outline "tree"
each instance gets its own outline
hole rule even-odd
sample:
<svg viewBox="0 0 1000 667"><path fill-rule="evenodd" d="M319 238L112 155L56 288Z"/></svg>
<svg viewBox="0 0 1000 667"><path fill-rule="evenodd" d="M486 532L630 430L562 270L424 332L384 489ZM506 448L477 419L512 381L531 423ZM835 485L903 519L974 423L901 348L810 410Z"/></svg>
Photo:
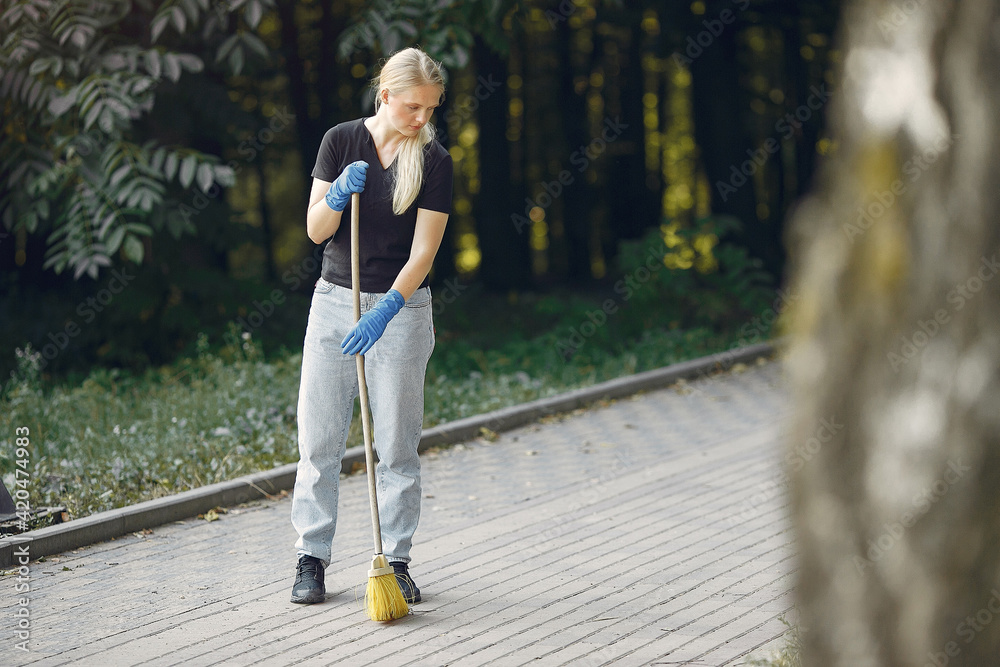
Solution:
<svg viewBox="0 0 1000 667"><path fill-rule="evenodd" d="M662 182L659 170L650 170L645 163L646 139L644 96L646 92L644 78L643 57L655 52L658 41L634 26L641 26L644 13L656 13L654 9L635 2L615 13L605 12L628 37L619 47L621 53L622 73L615 81L620 91L621 121L624 128L617 142L630 148L627 152L621 150L609 158L611 165L607 170L615 176L610 179L604 196L611 202L613 217L612 224L603 230L605 254L608 258L614 255L620 240L634 240L662 220Z"/></svg>
<svg viewBox="0 0 1000 667"><path fill-rule="evenodd" d="M722 22L723 12L730 12L727 16L738 16L730 1L714 0L706 4L705 15L718 22L718 34L707 47L689 48L678 59L686 62L692 74L692 101L695 120L695 138L700 149L706 175L711 187L711 208L714 214L732 216L740 220L748 232L758 226L756 193L752 179L744 177L733 182L732 172L747 160L747 150L752 147L746 126L747 97L741 85L737 56L739 46L738 31L739 18L731 25ZM745 232L741 240L758 258L767 252L767 246L758 235ZM701 23L699 37L710 33Z"/></svg>
<svg viewBox="0 0 1000 667"><path fill-rule="evenodd" d="M481 35L493 48L505 49L505 37L499 22L514 4L512 0L485 0L478 2L462 2L458 0L379 0L372 3L340 37L338 51L341 58L348 58L357 52L368 51L385 58L406 47L418 45L433 58L443 63L446 68L460 69L468 64L475 34Z"/></svg>
<svg viewBox="0 0 1000 667"><path fill-rule="evenodd" d="M487 289L501 291L526 288L531 280L530 251L528 243L530 228L527 224L517 225L512 223L508 210L514 199L511 172L510 143L507 138L507 118L509 103L507 92L508 69L506 59L486 44L481 37L477 37L473 51L479 81L487 82L484 92L477 99L478 139L481 158L479 169L480 187L474 207L477 231L482 255L479 278Z"/></svg>
<svg viewBox="0 0 1000 667"><path fill-rule="evenodd" d="M797 410L787 459L792 475L792 502L800 562L798 593L801 621L805 629L803 665L995 665L1000 648L1000 510L1000 427L996 400L1000 394L1000 181L1000 78L994 63L1000 6L997 2L907 3L866 0L849 4L842 20L843 73L831 114L837 150L821 168L817 189L796 208L790 241L795 279L791 292L797 301L789 322L794 336L788 359Z"/></svg>
<svg viewBox="0 0 1000 667"><path fill-rule="evenodd" d="M211 3L207 0L97 0L10 0L0 3L0 20L6 28L0 48L0 98L4 112L4 140L0 147L0 173L6 186L0 196L0 217L6 229L47 236L46 267L96 278L101 267L110 267L116 252L139 264L145 253L141 238L166 229L176 236L194 230L187 201L171 205L168 190L172 183L186 189L196 185L204 197L218 197L219 187L233 184L233 170L213 155L181 145L166 145L138 130L139 120L153 108L159 86L204 70L206 56L235 74L243 68L249 52L266 57L267 49L253 32L273 0L238 0L227 3Z"/></svg>
<svg viewBox="0 0 1000 667"><path fill-rule="evenodd" d="M529 253L526 234L517 233L505 212L511 199L509 148L505 136L507 106L506 83L506 58L509 52L508 36L502 27L503 20L516 5L512 0L487 0L479 2L464 2L453 0L381 0L371 4L339 38L338 53L343 60L366 52L385 58L403 48L417 45L445 66L445 74L461 70L474 61L478 73L490 80L497 76L502 85L482 99L475 99L476 118L480 123L480 154L490 158L480 163L480 181L496 185L480 189L474 208L482 255L480 278L488 288L499 289L525 286L530 279ZM466 99L462 108L452 110L453 101L448 97L435 115L440 140L447 146L459 129L471 105ZM455 274L454 225L449 225L436 260L435 280L441 281Z"/></svg>
<svg viewBox="0 0 1000 667"><path fill-rule="evenodd" d="M589 82L589 75L593 71L594 61L601 49L595 44L588 53L582 53L572 47L573 32L567 20L556 23L555 36L559 70L558 75L559 92L556 101L564 137L565 152L569 154L589 145L592 140L589 115L587 111L586 88L582 86L577 90L577 81ZM585 178L585 174L576 173L573 181L566 185L562 195L563 224L566 252L566 278L573 284L580 284L592 279L591 242L594 230L594 205L592 188ZM593 42L598 42L603 38L590 27Z"/></svg>

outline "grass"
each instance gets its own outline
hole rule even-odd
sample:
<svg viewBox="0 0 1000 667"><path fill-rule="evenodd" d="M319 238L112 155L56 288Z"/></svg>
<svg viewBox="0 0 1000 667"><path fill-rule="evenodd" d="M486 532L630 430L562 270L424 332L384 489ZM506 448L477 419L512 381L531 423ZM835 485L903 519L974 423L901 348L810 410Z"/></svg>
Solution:
<svg viewBox="0 0 1000 667"><path fill-rule="evenodd" d="M215 352L206 349L196 357L136 375L105 369L96 370L79 385L59 385L43 390L30 373L31 358L21 359L26 380L2 401L0 464L8 488L13 489L15 427L29 428L32 506L65 505L75 518L297 461L295 416L301 353L291 353L265 361L252 339L246 333L239 346L227 346ZM438 350L429 368L425 388L425 426L431 426L728 348L732 338L700 330L684 332L652 332L630 343L620 354L609 354L580 363L565 363L533 374L516 367L547 355L545 348L529 354L522 343L513 350L487 350L455 360ZM357 419L349 437L349 446L363 443ZM461 373L456 368L470 363L476 369Z"/></svg>
<svg viewBox="0 0 1000 667"><path fill-rule="evenodd" d="M790 624L783 616L780 620L785 624L788 629L784 636L783 644L777 649L764 657L752 656L743 663L747 667L802 667L801 649L802 645L801 630L795 625Z"/></svg>
<svg viewBox="0 0 1000 667"><path fill-rule="evenodd" d="M297 461L295 409L302 352L280 349L265 356L257 340L233 326L214 343L207 334L200 334L192 353L170 364L134 372L97 367L82 379L42 380L36 351L18 351L18 383L0 397L0 474L10 490L19 456L15 428L28 427L27 465L31 506L65 505L73 519ZM435 302L437 345L428 368L425 387L425 423L427 427L716 352L768 337L770 327L757 324L759 314L769 312L774 292L749 280L744 271L735 272L730 290L708 284L700 295L693 284L683 287L689 303L713 303L712 317L684 317L691 307L667 307L673 287L652 280L630 299L614 291L586 296L564 292L545 295L521 295L516 299L486 295L469 285L453 303ZM357 419L349 436L349 447L362 443ZM656 280L670 278L665 270Z"/></svg>

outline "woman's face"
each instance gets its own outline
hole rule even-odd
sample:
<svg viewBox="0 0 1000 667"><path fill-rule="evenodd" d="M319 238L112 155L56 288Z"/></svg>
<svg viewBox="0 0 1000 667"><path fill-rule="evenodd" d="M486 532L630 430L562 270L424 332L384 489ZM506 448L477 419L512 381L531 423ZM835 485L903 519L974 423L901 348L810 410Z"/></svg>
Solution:
<svg viewBox="0 0 1000 667"><path fill-rule="evenodd" d="M404 90L397 93L392 93L387 90L382 91L383 106L390 122L397 131L406 136L415 136L425 124L429 122L434 110L438 106L441 96L441 89L434 85L425 85Z"/></svg>

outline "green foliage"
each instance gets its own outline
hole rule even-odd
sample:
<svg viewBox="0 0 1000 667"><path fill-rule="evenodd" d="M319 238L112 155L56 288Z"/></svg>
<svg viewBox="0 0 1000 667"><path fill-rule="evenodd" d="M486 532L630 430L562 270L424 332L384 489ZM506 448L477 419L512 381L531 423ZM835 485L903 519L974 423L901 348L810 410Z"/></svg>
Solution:
<svg viewBox="0 0 1000 667"><path fill-rule="evenodd" d="M501 27L502 19L517 6L510 0L488 0L476 2L463 2L459 0L379 0L370 5L344 33L339 40L338 52L340 57L346 59L358 51L365 51L388 56L403 48L417 44L432 57L442 62L446 68L461 69L469 63L474 39L474 31L499 52L507 52L507 37Z"/></svg>
<svg viewBox="0 0 1000 667"><path fill-rule="evenodd" d="M41 353L33 349L30 343L22 349L18 348L15 352L16 362L16 376L18 380L6 397L9 405L13 408L20 404L40 400L43 395L41 384Z"/></svg>
<svg viewBox="0 0 1000 667"><path fill-rule="evenodd" d="M300 349L309 305L309 298L285 283L280 284L281 305L271 301L278 286L247 279L235 279L218 270L189 265L167 246L178 244L171 239L162 239L157 248L157 263L113 270L107 280L75 282L64 278L58 289L46 289L24 283L9 285L0 306L0 396L11 386L10 373L15 370L15 348L33 340L37 351L46 353L39 361L41 375L47 379L85 377L96 364L135 372L174 361L177 357L192 354L198 332L207 332L216 342L222 339L227 322L241 319L267 353L274 354L281 348ZM116 274L126 282L119 294L110 291L121 283ZM259 310L257 304L268 314L258 323Z"/></svg>
<svg viewBox="0 0 1000 667"><path fill-rule="evenodd" d="M28 426L32 434L32 505L66 505L74 518L295 461L297 457L295 419L301 353L277 354L265 360L256 339L233 324L220 347L202 333L190 355L171 365L133 374L116 369L95 369L80 383L68 382L43 390L39 380L37 351L18 351L19 383L0 399L0 474L11 475L14 427ZM435 314L439 335L425 384L425 427L477 414L730 348L736 339L735 332L686 331L652 328L637 337L604 348L591 339L567 360L559 349L568 323L577 328L600 303L589 299L523 298L500 323L494 316L501 304L469 293L460 302ZM354 419L348 446L361 445L360 420ZM537 307L544 311L539 322L530 317ZM490 317L481 320L474 302ZM633 317L624 311L616 314L626 321ZM612 317L603 328L617 326Z"/></svg>
<svg viewBox="0 0 1000 667"><path fill-rule="evenodd" d="M715 331L705 326L684 330L671 328L668 320L654 313L648 313L612 293L588 298L563 292L542 296L522 295L516 305L502 304L485 297L481 304L470 304L481 295L473 292L462 305L462 309L474 311L470 317L446 309L436 321L439 334L436 350L428 370L430 392L437 383L471 383L467 391L458 392L455 403L441 407L449 419L476 413L467 409L470 394L476 396L473 406L484 401L491 407L498 407L508 393L523 401L666 365L728 348L736 342L736 331ZM601 307L610 300L618 305L609 314ZM490 315L503 308L503 323ZM473 385L489 393L483 396Z"/></svg>
<svg viewBox="0 0 1000 667"><path fill-rule="evenodd" d="M42 395L25 383L2 401L4 414L0 469L5 474L13 471L13 426L27 426L31 433L32 504L36 506L65 504L75 518L99 511L191 488L289 462L295 459L294 409L300 358L294 355L271 363L265 362L250 335L235 333L218 353L210 353L205 339L200 342L197 355L173 365L133 376L115 369L96 369L79 386L58 386Z"/></svg>
<svg viewBox="0 0 1000 667"><path fill-rule="evenodd" d="M748 657L744 664L748 667L802 667L802 658L801 654L802 644L801 631L798 626L790 624L783 616L780 621L788 628L784 636L783 645L778 649L763 657Z"/></svg>
<svg viewBox="0 0 1000 667"><path fill-rule="evenodd" d="M0 16L5 32L0 45L0 102L4 110L4 140L0 147L0 170L6 186L0 197L0 219L6 228L48 237L45 267L96 278L101 267L111 266L116 252L139 264L145 255L142 238L166 228L176 234L194 229L181 210L166 206L168 187L190 188L195 184L205 194L234 183L233 171L216 157L185 146L162 146L154 139L143 140L138 120L155 106L157 88L165 82L178 83L184 74L202 72L205 58L214 53L216 63L225 62L233 74L244 67L247 50L266 57L268 49L252 32L273 0L243 0L227 3L211 3L207 0L144 0L134 3L127 0L15 0Z"/></svg>
<svg viewBox="0 0 1000 667"><path fill-rule="evenodd" d="M761 262L750 256L745 248L724 242L726 236L739 230L739 221L731 217L717 216L701 221L697 227L687 229L669 225L653 228L640 240L622 243L618 259L619 268L627 287L632 284L630 299L636 308L656 313L658 317L666 316L672 327L686 328L704 326L718 329L736 325L767 309L774 297L773 278L761 268Z"/></svg>

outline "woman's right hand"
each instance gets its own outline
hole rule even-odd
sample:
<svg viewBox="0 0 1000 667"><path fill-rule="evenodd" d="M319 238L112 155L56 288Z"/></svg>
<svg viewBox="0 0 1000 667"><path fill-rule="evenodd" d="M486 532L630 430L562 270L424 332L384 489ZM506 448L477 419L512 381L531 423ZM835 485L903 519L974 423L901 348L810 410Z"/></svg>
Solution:
<svg viewBox="0 0 1000 667"><path fill-rule="evenodd" d="M363 192L366 179L366 172L369 165L364 161L357 161L348 165L337 179L331 184L326 196L326 201L331 210L343 212L352 194Z"/></svg>

